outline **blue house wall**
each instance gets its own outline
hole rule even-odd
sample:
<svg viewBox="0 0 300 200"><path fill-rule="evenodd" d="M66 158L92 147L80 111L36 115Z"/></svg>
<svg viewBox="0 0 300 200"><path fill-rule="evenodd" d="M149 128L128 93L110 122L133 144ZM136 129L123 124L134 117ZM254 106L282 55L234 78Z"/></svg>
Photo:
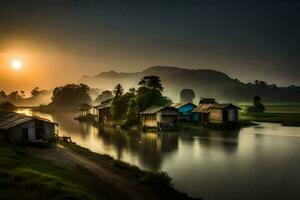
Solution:
<svg viewBox="0 0 300 200"><path fill-rule="evenodd" d="M196 117L194 115L198 113L192 113L192 112L197 106L191 103L180 107L181 108L178 108L179 113L183 116L191 116L190 119L195 120L194 118Z"/></svg>

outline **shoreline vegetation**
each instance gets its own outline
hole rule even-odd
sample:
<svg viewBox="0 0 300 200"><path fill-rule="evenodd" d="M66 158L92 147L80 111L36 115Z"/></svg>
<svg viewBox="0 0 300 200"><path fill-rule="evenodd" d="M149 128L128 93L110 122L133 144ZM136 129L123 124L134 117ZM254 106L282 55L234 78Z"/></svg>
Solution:
<svg viewBox="0 0 300 200"><path fill-rule="evenodd" d="M44 199L47 195L47 199L120 199L120 195L124 199L139 199L134 197L143 196L144 199L178 199L189 200L196 199L178 191L172 187L171 178L164 172L151 172L142 170L137 167L115 159L108 155L94 153L88 149L80 146L74 143L68 143L58 142L56 146L50 148L52 149L39 149L22 145L12 145L1 143L0 150L0 186L0 199L20 199L20 193L23 199ZM102 169L109 174L113 174L114 178L127 183L124 186L117 183L109 183L105 182L105 175L96 174L96 168ZM71 164L74 159L81 159L81 162ZM87 162L93 163L91 168L86 167ZM121 193L127 187L133 190ZM84 163L82 159L86 160ZM96 175L101 177L97 178Z"/></svg>

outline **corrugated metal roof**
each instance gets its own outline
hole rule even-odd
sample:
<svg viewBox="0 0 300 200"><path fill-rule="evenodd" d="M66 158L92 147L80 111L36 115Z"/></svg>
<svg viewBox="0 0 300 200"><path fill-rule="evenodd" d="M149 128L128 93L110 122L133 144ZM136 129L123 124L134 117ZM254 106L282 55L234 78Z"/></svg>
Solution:
<svg viewBox="0 0 300 200"><path fill-rule="evenodd" d="M50 121L50 120L34 116L28 116L16 113L10 113L0 118L0 129L6 130L18 125L35 119L43 121L54 124L57 124L55 123Z"/></svg>
<svg viewBox="0 0 300 200"><path fill-rule="evenodd" d="M164 109L168 108L177 110L177 109L171 106L152 106L139 113L140 114L154 114Z"/></svg>

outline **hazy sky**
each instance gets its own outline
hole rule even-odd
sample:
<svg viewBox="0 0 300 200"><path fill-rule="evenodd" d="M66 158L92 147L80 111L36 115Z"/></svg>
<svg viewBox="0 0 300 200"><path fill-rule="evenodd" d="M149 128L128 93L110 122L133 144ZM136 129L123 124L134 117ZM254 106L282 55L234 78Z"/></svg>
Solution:
<svg viewBox="0 0 300 200"><path fill-rule="evenodd" d="M0 90L29 89L35 86L49 88L62 84L79 80L82 75L94 75L104 71L111 70L128 72L139 71L153 65L179 66L196 69L214 69L222 71L233 77L246 82L260 79L280 85L300 84L300 2L296 0L245 0L241 1L231 0L222 1L210 0L151 0L147 1L137 0L97 0L92 1L84 0L25 0L0 0ZM10 66L11 59L18 59L25 63L20 70L13 70Z"/></svg>

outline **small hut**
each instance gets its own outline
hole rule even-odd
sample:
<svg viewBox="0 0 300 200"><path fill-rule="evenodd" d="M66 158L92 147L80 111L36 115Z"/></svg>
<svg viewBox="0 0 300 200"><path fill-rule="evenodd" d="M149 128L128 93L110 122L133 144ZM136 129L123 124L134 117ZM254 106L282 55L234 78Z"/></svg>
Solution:
<svg viewBox="0 0 300 200"><path fill-rule="evenodd" d="M178 109L179 113L179 120L186 121L193 121L195 113L192 112L197 106L194 104L190 102L179 102L181 103L176 103L171 106L177 109Z"/></svg>
<svg viewBox="0 0 300 200"><path fill-rule="evenodd" d="M94 108L97 110L97 116L99 123L102 123L106 121L111 120L112 116L111 115L110 109L112 104L113 98L110 98L106 100L101 102L102 103Z"/></svg>
<svg viewBox="0 0 300 200"><path fill-rule="evenodd" d="M171 106L152 106L139 113L140 120L142 125L142 127L150 128L165 129L169 129L176 128L177 126L177 122L179 114L177 109Z"/></svg>
<svg viewBox="0 0 300 200"><path fill-rule="evenodd" d="M46 119L34 116L28 116L20 114L14 113L10 113L0 118L0 132L4 139L6 141L14 143L47 143L53 141L55 137L55 126L59 125Z"/></svg>
<svg viewBox="0 0 300 200"><path fill-rule="evenodd" d="M236 124L238 121L238 111L240 108L230 103L217 103L214 101L206 101L204 102L200 100L200 103L198 107L191 112L196 113L196 117L194 119L202 124L223 124L227 125Z"/></svg>
<svg viewBox="0 0 300 200"><path fill-rule="evenodd" d="M80 105L79 104L78 108L81 113L80 116L85 116L89 114L93 114L93 106L90 105L86 103L84 103Z"/></svg>

